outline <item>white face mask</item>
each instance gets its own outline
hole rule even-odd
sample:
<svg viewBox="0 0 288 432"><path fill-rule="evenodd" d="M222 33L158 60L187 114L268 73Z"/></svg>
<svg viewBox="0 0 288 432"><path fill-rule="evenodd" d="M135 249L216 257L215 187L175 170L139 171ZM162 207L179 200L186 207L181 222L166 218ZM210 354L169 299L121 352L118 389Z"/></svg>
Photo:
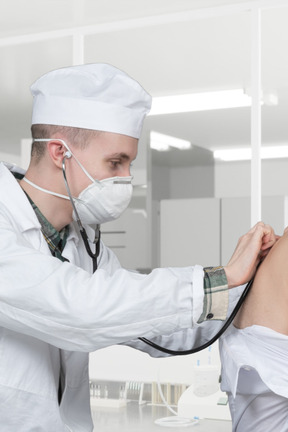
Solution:
<svg viewBox="0 0 288 432"><path fill-rule="evenodd" d="M56 141L61 141L68 151L65 156L69 159L72 155L80 167L90 180L93 183L83 190L77 198L71 198L73 201L73 219L77 222L77 213L82 223L90 225L97 224L101 224L116 219L127 209L132 197L133 188L131 183L133 176L121 177L113 177L101 180L101 181L93 179L82 165L72 153L65 141L58 139ZM70 198L67 196L60 194L41 188L24 177L23 180L41 191L69 200ZM51 141L51 139L36 139L33 141ZM69 195L71 191L67 190Z"/></svg>
<svg viewBox="0 0 288 432"><path fill-rule="evenodd" d="M131 183L132 177L113 177L99 181L95 181L80 193L79 197L74 199L74 204L78 214L83 224L101 224L118 218L127 208L131 200L133 188ZM78 219L73 210L73 220Z"/></svg>

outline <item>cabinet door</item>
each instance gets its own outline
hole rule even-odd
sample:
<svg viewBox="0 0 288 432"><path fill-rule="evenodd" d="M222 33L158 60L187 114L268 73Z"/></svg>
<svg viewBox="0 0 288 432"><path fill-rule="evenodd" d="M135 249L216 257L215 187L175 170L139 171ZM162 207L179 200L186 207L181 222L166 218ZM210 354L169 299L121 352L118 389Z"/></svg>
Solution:
<svg viewBox="0 0 288 432"><path fill-rule="evenodd" d="M161 243L160 252L160 260L161 266L188 266L198 264L205 266L217 266L220 262L220 200L216 198L203 198L199 199L162 200L160 206L160 239Z"/></svg>
<svg viewBox="0 0 288 432"><path fill-rule="evenodd" d="M147 216L145 211L143 210L132 209L128 208L119 219L106 223L101 226L101 231L102 239L106 245L116 254L121 264L124 268L146 272L148 266L147 263Z"/></svg>

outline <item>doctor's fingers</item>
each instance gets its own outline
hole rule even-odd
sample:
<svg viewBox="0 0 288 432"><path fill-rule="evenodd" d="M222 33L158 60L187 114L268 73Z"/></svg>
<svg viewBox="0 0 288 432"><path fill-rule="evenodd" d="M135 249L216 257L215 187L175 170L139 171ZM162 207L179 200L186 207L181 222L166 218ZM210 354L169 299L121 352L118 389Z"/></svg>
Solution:
<svg viewBox="0 0 288 432"><path fill-rule="evenodd" d="M257 266L262 257L262 253L264 250L268 250L275 244L276 240L275 236L274 231L270 225L264 224L263 222L259 222L251 228L248 232L239 238L236 248L228 264L229 265L242 262L243 269L247 267L247 270L249 267L249 272Z"/></svg>
<svg viewBox="0 0 288 432"><path fill-rule="evenodd" d="M260 242L259 243L259 250L265 250L271 248L276 242L279 237L275 235L274 229L269 225L264 223L265 222L258 222L257 224L252 227L250 231L248 231L247 235L251 234L252 236L251 242L252 241Z"/></svg>

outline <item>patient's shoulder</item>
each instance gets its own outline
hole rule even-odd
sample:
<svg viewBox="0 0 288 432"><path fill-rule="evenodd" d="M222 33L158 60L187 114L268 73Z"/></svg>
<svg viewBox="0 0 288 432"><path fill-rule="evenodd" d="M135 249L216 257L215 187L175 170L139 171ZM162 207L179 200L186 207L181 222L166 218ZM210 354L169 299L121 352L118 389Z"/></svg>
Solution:
<svg viewBox="0 0 288 432"><path fill-rule="evenodd" d="M258 272L260 276L264 272L272 272L273 274L285 271L288 273L288 230L285 230L283 235L275 244L271 249L267 256L264 260L260 267L255 279L258 278Z"/></svg>
<svg viewBox="0 0 288 432"><path fill-rule="evenodd" d="M244 304L240 310L236 318L234 323L236 327L241 328L247 327L253 325L261 325L272 329L281 333L288 334L288 316L287 312L288 306L288 229L281 238L276 243L258 268L252 287Z"/></svg>

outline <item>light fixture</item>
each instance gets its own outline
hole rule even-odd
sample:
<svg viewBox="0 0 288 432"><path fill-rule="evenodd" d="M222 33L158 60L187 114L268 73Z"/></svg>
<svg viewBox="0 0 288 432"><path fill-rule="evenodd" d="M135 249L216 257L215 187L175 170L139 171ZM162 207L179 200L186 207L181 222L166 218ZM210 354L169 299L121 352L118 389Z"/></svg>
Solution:
<svg viewBox="0 0 288 432"><path fill-rule="evenodd" d="M171 147L176 148L179 150L184 150L189 149L191 148L191 144L189 141L178 138L172 136L166 135L154 131L150 131L150 147L153 149L160 151L168 151Z"/></svg>
<svg viewBox="0 0 288 432"><path fill-rule="evenodd" d="M213 153L214 159L225 161L238 161L251 160L252 152L251 148L245 148L222 149L214 150ZM287 144L282 146L277 146L261 147L260 154L261 152L261 159L271 159L284 158L288 158L288 148Z"/></svg>
<svg viewBox="0 0 288 432"><path fill-rule="evenodd" d="M230 90L208 92L187 94L175 95L159 97L154 97L152 100L152 107L149 116L163 114L198 111L220 109L251 106L251 97L244 92L243 89L236 89Z"/></svg>

